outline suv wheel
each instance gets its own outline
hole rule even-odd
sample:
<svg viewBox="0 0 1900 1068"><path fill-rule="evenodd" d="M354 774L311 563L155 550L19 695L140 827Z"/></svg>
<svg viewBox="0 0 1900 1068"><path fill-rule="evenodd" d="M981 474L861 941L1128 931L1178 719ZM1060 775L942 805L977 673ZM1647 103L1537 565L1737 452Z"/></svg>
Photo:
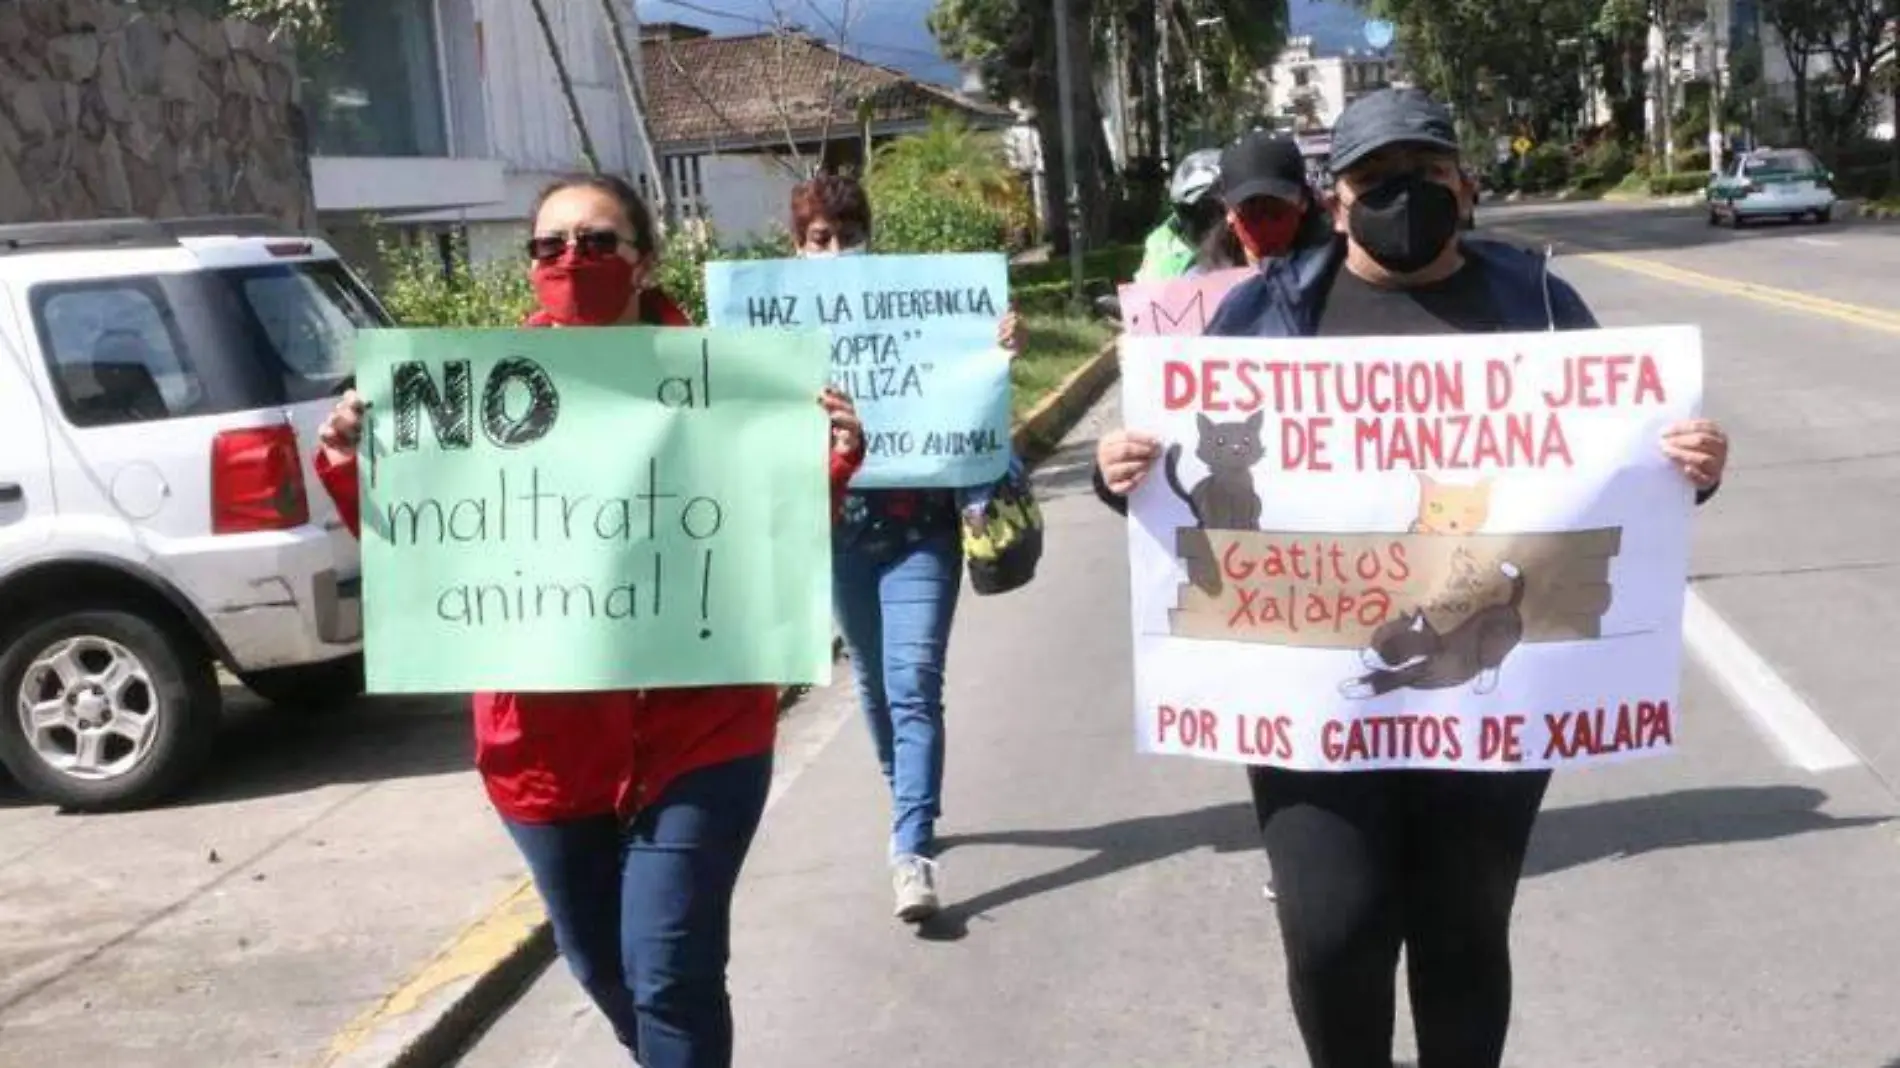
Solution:
<svg viewBox="0 0 1900 1068"><path fill-rule="evenodd" d="M160 799L201 767L220 728L221 698L212 664L196 641L178 629L121 609L51 611L25 623L0 655L0 760L29 793L67 808L81 811L136 807Z"/></svg>
<svg viewBox="0 0 1900 1068"><path fill-rule="evenodd" d="M360 696L365 688L364 662L361 654L323 663L242 673L238 677L254 693L275 705L313 711L326 711Z"/></svg>

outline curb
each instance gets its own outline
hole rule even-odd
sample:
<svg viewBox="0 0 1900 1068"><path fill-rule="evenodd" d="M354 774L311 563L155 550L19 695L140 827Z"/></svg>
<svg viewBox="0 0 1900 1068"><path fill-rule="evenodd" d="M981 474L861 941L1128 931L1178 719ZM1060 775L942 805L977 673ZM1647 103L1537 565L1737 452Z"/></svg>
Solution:
<svg viewBox="0 0 1900 1068"><path fill-rule="evenodd" d="M1117 339L1112 337L1096 354L1073 372L1030 410L1012 431L1012 446L1026 466L1032 467L1055 449L1064 435L1118 376Z"/></svg>
<svg viewBox="0 0 1900 1068"><path fill-rule="evenodd" d="M447 1068L556 957L551 928L533 884L524 878L490 911L459 933L420 969L339 1033L315 1068ZM1112 338L1099 352L1061 382L1012 429L1012 446L1031 467L1052 452L1063 436L1118 375L1116 342ZM808 686L782 689L778 702L781 716L809 692ZM842 638L833 636L833 663L844 656Z"/></svg>

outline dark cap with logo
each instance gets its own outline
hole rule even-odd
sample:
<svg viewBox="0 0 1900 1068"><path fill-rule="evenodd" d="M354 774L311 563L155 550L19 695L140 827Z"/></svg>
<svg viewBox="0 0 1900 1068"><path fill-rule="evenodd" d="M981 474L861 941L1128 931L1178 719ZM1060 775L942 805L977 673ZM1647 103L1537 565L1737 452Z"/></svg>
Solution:
<svg viewBox="0 0 1900 1068"><path fill-rule="evenodd" d="M1255 197L1268 196L1288 201L1299 201L1306 188L1304 163L1297 145L1290 139L1263 133L1251 133L1224 149L1220 160L1221 200L1230 208Z"/></svg>
<svg viewBox="0 0 1900 1068"><path fill-rule="evenodd" d="M1374 152L1396 145L1427 147L1458 153L1459 145L1453 118L1449 110L1422 91L1414 88L1391 88L1377 91L1359 99L1347 107L1337 120L1332 135L1330 167L1334 174L1341 174Z"/></svg>

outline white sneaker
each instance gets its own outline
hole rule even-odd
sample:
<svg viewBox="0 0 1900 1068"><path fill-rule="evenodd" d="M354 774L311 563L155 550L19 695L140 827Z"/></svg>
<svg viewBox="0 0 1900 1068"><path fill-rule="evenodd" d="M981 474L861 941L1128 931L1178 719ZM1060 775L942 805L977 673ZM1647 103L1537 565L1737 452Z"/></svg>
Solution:
<svg viewBox="0 0 1900 1068"><path fill-rule="evenodd" d="M913 855L898 858L893 864L893 885L895 896L894 916L905 923L918 923L930 918L940 910L940 903L936 887L938 864L931 860Z"/></svg>

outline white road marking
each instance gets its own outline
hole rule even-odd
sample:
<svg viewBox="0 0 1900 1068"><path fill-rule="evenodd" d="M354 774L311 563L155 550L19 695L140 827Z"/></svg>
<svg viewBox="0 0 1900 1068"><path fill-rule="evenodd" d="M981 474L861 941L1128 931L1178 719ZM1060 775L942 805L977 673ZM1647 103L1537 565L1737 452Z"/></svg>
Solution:
<svg viewBox="0 0 1900 1068"><path fill-rule="evenodd" d="M1799 237L1794 239L1798 243L1815 246L1824 247L1835 247L1839 246L1841 242L1837 240L1812 237Z"/></svg>
<svg viewBox="0 0 1900 1068"><path fill-rule="evenodd" d="M1714 681L1749 717L1757 728L1788 763L1809 772L1820 772L1860 765L1859 757L1741 636L1692 588L1686 595L1683 630L1686 647L1708 671Z"/></svg>
<svg viewBox="0 0 1900 1068"><path fill-rule="evenodd" d="M801 776L834 739L850 717L857 700L848 673L852 669L848 660L841 659L833 665L837 678L830 686L813 687L781 722L774 757L774 771L765 811L770 812Z"/></svg>

